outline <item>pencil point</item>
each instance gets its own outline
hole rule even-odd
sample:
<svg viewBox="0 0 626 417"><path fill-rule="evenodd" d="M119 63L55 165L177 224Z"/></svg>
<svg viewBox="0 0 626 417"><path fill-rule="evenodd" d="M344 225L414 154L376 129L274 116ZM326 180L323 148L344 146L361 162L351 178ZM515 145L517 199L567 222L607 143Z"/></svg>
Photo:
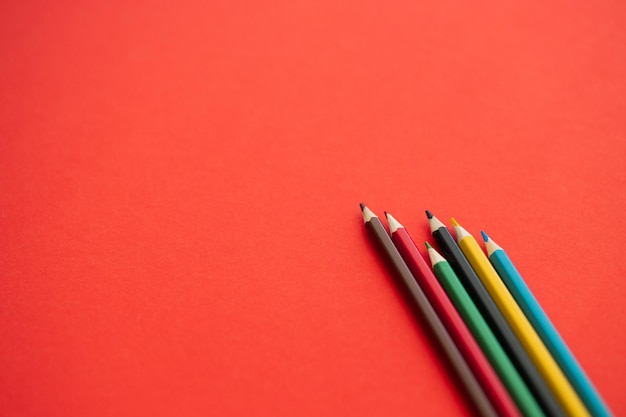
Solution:
<svg viewBox="0 0 626 417"><path fill-rule="evenodd" d="M487 235L484 231L481 231L485 243L485 247L487 252L487 256L491 256L492 253L498 250L502 250L502 248L498 245L490 238Z"/></svg>
<svg viewBox="0 0 626 417"><path fill-rule="evenodd" d="M465 238L466 237L471 237L471 234L465 230L453 217L451 220L455 233L457 242L459 242Z"/></svg>
<svg viewBox="0 0 626 417"><path fill-rule="evenodd" d="M361 204L363 219L365 223L369 222L372 218L377 217L369 208L362 203Z"/></svg>
<svg viewBox="0 0 626 417"><path fill-rule="evenodd" d="M386 215L389 228L390 232L390 234L392 234L398 230L396 229L403 228L403 226L389 213L385 211L385 215Z"/></svg>
<svg viewBox="0 0 626 417"><path fill-rule="evenodd" d="M434 216L430 211L426 211L428 218L430 228L432 233L441 228L445 228L445 225Z"/></svg>
<svg viewBox="0 0 626 417"><path fill-rule="evenodd" d="M434 267L437 263L444 262L445 260L427 241L426 243L427 249L430 261L432 266Z"/></svg>

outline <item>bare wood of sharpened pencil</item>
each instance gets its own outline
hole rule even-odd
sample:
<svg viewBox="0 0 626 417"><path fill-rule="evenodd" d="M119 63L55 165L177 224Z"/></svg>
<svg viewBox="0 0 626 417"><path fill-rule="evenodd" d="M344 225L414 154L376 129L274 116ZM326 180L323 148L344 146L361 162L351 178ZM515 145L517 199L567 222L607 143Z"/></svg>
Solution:
<svg viewBox="0 0 626 417"><path fill-rule="evenodd" d="M455 369L461 382L478 410L482 416L497 417L495 410L455 344L422 291L392 242L380 219L361 202L361 208L366 229L370 237L376 246L379 252L391 265L395 273L396 283L400 286L409 302L420 311L437 339L446 356Z"/></svg>

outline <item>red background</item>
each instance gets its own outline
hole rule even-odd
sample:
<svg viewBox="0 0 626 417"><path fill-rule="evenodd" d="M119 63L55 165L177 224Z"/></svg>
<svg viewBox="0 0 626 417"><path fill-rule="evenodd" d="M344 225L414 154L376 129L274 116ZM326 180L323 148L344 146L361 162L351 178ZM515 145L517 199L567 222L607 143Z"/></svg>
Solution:
<svg viewBox="0 0 626 417"><path fill-rule="evenodd" d="M363 201L379 214L389 209L420 242L429 237L423 210L428 208L444 221L453 216L474 235L483 227L510 255L615 414L626 414L622 382L626 372L623 208L626 202L626 8L621 1L422 2L215 2L181 0L156 2L92 1L3 1L0 7L0 406L2 416L413 415L468 415L471 411L422 330L411 317L364 234L358 203Z"/></svg>

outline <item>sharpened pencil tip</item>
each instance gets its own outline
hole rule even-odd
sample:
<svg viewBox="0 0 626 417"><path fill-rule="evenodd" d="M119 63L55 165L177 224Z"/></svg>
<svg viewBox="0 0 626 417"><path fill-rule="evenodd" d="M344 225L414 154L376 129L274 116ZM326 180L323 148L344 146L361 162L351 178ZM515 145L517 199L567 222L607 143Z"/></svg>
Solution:
<svg viewBox="0 0 626 417"><path fill-rule="evenodd" d="M390 233L392 234L396 232L399 228L403 228L403 226L389 213L385 211L385 213L387 220L389 228Z"/></svg>
<svg viewBox="0 0 626 417"><path fill-rule="evenodd" d="M451 218L450 221L453 226L460 226L458 222L453 218Z"/></svg>
<svg viewBox="0 0 626 417"><path fill-rule="evenodd" d="M363 219L365 223L369 222L372 218L377 218L377 216L366 206L362 203L361 202L362 213Z"/></svg>
<svg viewBox="0 0 626 417"><path fill-rule="evenodd" d="M426 241L425 244L427 249L431 249L433 247L429 244L430 243Z"/></svg>
<svg viewBox="0 0 626 417"><path fill-rule="evenodd" d="M432 219L433 218L433 214L428 210L425 211L425 212L428 219Z"/></svg>
<svg viewBox="0 0 626 417"><path fill-rule="evenodd" d="M487 256L490 257L494 252L498 250L502 250L502 248L498 245L483 231L481 231L485 244L485 248L487 252Z"/></svg>

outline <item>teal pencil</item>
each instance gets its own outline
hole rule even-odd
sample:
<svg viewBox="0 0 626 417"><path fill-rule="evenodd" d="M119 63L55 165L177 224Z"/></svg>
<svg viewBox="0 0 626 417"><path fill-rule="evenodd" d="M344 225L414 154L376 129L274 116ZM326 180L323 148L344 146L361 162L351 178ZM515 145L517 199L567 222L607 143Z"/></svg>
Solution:
<svg viewBox="0 0 626 417"><path fill-rule="evenodd" d="M514 298L555 360L578 395L593 416L610 417L612 413L595 388L539 304L504 250L489 238L485 232L481 232L484 240L489 259Z"/></svg>

